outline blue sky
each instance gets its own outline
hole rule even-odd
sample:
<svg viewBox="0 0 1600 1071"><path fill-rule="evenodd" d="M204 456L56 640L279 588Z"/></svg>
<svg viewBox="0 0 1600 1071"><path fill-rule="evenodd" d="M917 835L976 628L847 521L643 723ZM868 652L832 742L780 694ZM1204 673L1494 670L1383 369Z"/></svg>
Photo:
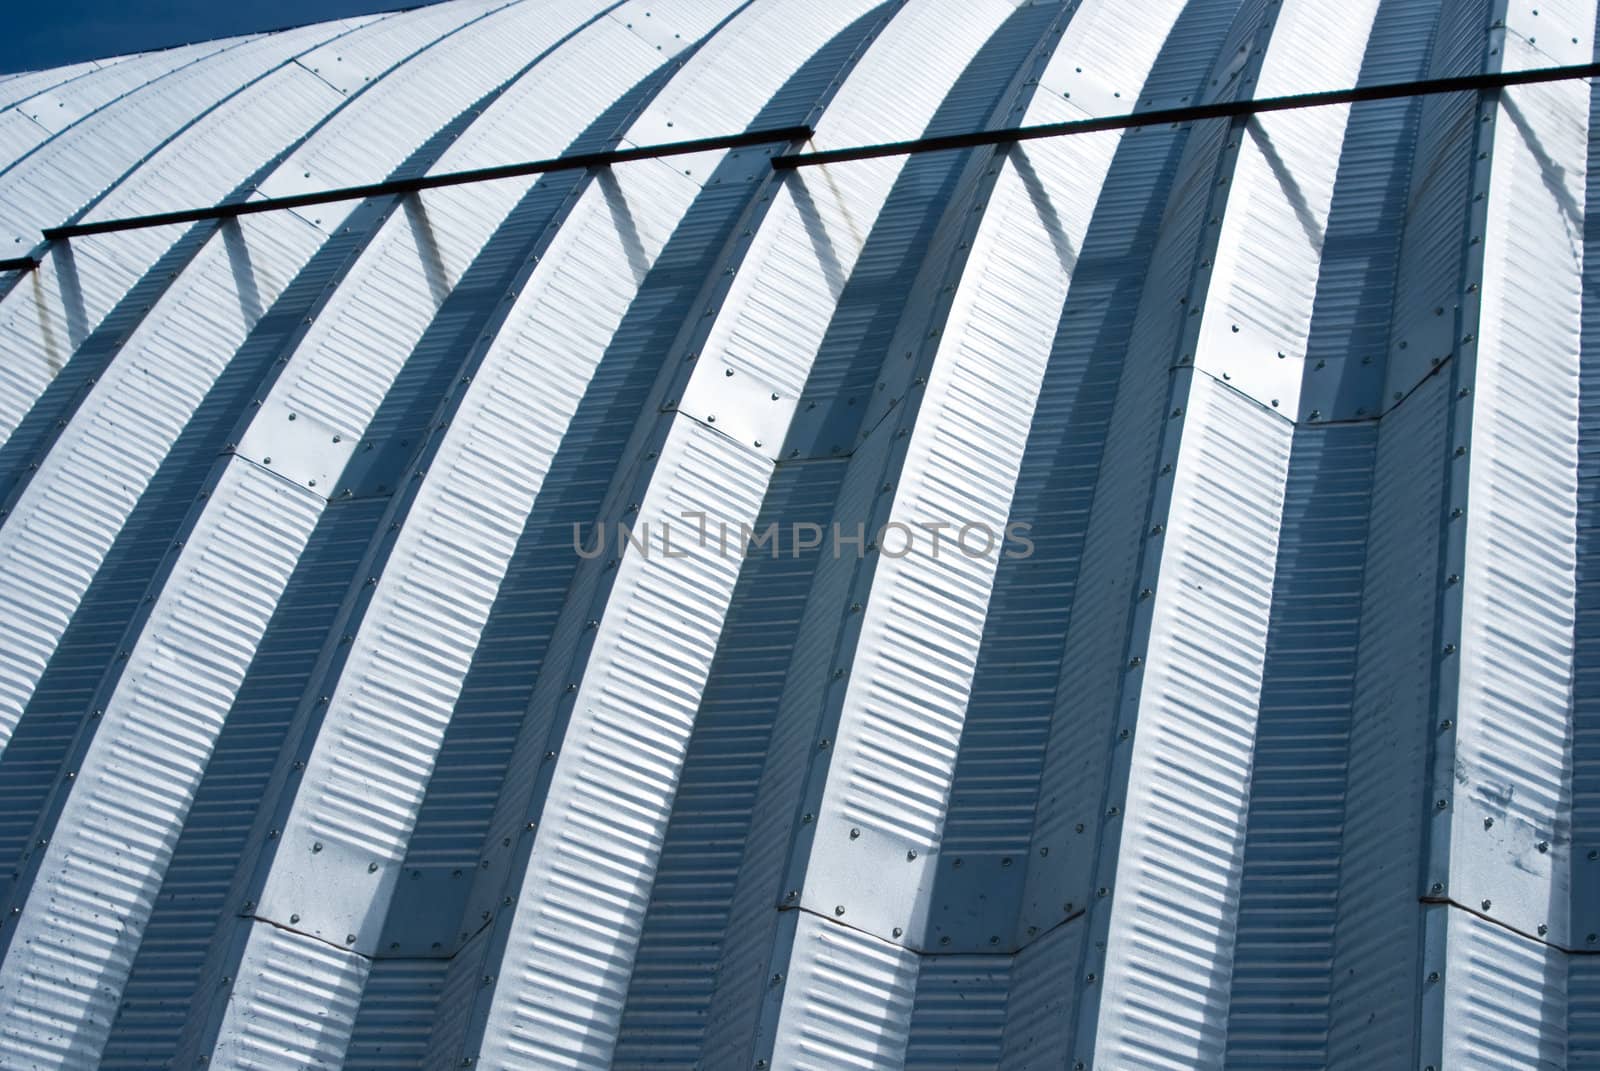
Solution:
<svg viewBox="0 0 1600 1071"><path fill-rule="evenodd" d="M365 13L420 6L419 0L141 0L15 0L3 16L4 32L0 32L0 73L51 67L74 62Z"/></svg>

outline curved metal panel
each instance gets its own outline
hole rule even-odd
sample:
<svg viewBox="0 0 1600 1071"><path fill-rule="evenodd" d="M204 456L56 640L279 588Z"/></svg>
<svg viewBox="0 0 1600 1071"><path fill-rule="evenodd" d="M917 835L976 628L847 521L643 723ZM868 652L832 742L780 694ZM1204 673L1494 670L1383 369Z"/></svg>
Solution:
<svg viewBox="0 0 1600 1071"><path fill-rule="evenodd" d="M1595 502L1590 130L1597 91L1573 80L823 163L784 143L711 151L37 244L40 227L804 124L823 150L1213 102L1586 62L1595 48L1593 0L1081 0L847 0L452 0L424 8L0 78L0 208L40 265L0 279L0 1056L6 1067L1238 1068L1587 1066L1600 1055L1600 823L1593 672Z"/></svg>

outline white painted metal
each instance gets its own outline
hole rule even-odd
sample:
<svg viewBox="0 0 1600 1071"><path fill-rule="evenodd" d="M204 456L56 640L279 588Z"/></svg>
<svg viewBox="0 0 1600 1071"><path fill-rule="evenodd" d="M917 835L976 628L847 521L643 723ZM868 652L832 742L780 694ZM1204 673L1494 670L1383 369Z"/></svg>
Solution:
<svg viewBox="0 0 1600 1071"><path fill-rule="evenodd" d="M43 263L0 280L0 828L0 1066L13 1067L1323 1068L1582 1067L1600 1060L1600 824L1594 646L1600 632L1594 270L1587 250L1593 89L1581 81L1038 141L942 157L897 155L774 173L768 146L40 244L47 226L747 130L791 104L816 130L805 150L1393 80L1588 62L1596 48L1593 0L1152 0L908 0L453 0L412 10L0 78L0 239ZM573 506L648 536L588 559L536 540ZM697 514L732 534L778 523L779 556L693 537ZM418 820L460 789L478 761L480 819ZM1002 559L1018 509L1038 511L1038 559ZM226 791L250 750L277 760L253 794ZM271 733L247 715L264 694L284 705ZM462 873L426 869L458 831ZM516 656L497 623L538 617ZM150 1033L127 998L167 1003ZM820 543L796 548L796 520L818 523Z"/></svg>

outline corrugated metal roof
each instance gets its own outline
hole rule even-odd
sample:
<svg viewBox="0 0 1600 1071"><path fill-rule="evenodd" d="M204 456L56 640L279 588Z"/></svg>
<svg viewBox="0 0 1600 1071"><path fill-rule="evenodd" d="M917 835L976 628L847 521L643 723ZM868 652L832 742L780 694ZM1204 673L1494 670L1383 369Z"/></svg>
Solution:
<svg viewBox="0 0 1600 1071"><path fill-rule="evenodd" d="M458 0L415 9L0 80L0 232L39 266L0 275L0 1067L1449 1068L1600 1066L1600 695L1592 679L1597 431L1590 121L1600 100L1577 78L774 170L771 157L1166 108L1583 63L1594 57L1596 5L1578 0L1075 0ZM812 137L43 241L44 229L557 157L804 126Z"/></svg>

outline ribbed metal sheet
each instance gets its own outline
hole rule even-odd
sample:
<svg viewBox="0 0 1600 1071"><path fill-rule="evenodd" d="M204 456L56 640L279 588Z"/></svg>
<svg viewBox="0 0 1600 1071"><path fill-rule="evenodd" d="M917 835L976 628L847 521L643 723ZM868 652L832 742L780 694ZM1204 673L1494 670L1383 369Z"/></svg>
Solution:
<svg viewBox="0 0 1600 1071"><path fill-rule="evenodd" d="M41 264L0 278L0 1066L23 1068L1326 1068L1600 1067L1600 707L1596 706L1597 298L1591 129L1600 94L1578 80L774 171L770 156L1126 111L1589 61L1598 15L1591 0L972 0L449 0L439 5L0 78L0 239ZM47 243L57 225L805 123L813 138Z"/></svg>

